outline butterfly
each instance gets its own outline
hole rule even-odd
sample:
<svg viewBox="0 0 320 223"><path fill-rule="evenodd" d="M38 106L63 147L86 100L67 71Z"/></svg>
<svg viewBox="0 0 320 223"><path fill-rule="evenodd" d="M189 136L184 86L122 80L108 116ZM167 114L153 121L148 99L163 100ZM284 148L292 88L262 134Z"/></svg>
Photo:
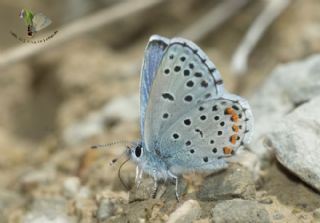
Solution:
<svg viewBox="0 0 320 223"><path fill-rule="evenodd" d="M38 13L34 14L32 11L23 9L20 12L19 17L24 20L25 23L27 27L27 33L29 37L33 36L33 34L49 26L52 22L49 18L42 13Z"/></svg>
<svg viewBox="0 0 320 223"><path fill-rule="evenodd" d="M235 154L243 146L249 143L253 130L253 117L249 104L244 98L227 92L224 88L222 79L219 72L203 51L192 42L182 38L169 39L156 35L150 37L146 48L140 78L140 127L141 137L140 141L126 148L128 157L136 163L136 186L140 185L144 172L153 177L154 183L152 198L156 195L159 180L175 179L175 190L177 199L179 200L178 185L180 176L185 173L194 172L215 172L227 167L227 159Z"/></svg>

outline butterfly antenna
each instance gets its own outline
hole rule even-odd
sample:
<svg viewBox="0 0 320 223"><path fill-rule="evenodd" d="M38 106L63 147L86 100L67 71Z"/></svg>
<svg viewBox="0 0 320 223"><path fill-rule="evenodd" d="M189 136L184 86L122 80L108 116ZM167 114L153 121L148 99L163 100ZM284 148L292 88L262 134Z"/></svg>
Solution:
<svg viewBox="0 0 320 223"><path fill-rule="evenodd" d="M99 144L93 145L89 148L94 149L102 148L107 147L108 147L118 144L127 144L125 145L129 144L133 144L134 142L122 140L123 141L117 141L105 144Z"/></svg>
<svg viewBox="0 0 320 223"><path fill-rule="evenodd" d="M120 158L128 154L130 149L130 147L128 146L126 146L126 150L123 152L117 157L113 159L112 160L110 163L110 165L114 165Z"/></svg>
<svg viewBox="0 0 320 223"><path fill-rule="evenodd" d="M118 177L121 183L125 188L128 192L129 190L129 188L125 183L122 177L121 176L121 169L130 159L129 158L125 160L120 166L118 170Z"/></svg>

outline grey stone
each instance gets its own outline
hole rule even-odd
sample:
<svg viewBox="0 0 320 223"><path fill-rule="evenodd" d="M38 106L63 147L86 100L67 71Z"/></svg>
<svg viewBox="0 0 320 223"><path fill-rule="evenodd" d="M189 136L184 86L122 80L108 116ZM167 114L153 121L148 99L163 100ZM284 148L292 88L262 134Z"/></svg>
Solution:
<svg viewBox="0 0 320 223"><path fill-rule="evenodd" d="M320 208L317 209L313 211L313 216L315 220L319 220L320 222Z"/></svg>
<svg viewBox="0 0 320 223"><path fill-rule="evenodd" d="M273 202L272 198L268 197L264 197L266 198L259 199L258 202L262 204L272 204Z"/></svg>
<svg viewBox="0 0 320 223"><path fill-rule="evenodd" d="M24 175L23 175L21 179L21 183L24 189L27 190L29 189L27 188L32 188L38 185L42 184L46 184L52 182L56 179L56 169L52 165L48 165L48 166L43 167L40 169L36 169L29 171Z"/></svg>
<svg viewBox="0 0 320 223"><path fill-rule="evenodd" d="M97 212L97 218L99 221L103 221L108 219L109 218L114 215L115 209L113 202L110 199L104 198L100 200Z"/></svg>
<svg viewBox="0 0 320 223"><path fill-rule="evenodd" d="M138 189L135 184L134 186L133 186L129 193L129 202L140 201L150 199L152 195L153 191L154 183L152 178L148 177L148 178L143 179ZM169 200L176 199L175 192L175 184L172 182L167 182L169 181L165 182L161 182L160 181L158 190L156 194L156 198L162 198L166 200ZM187 185L185 181L184 180L180 180L178 186L178 192L180 197L182 197L185 193L187 189Z"/></svg>
<svg viewBox="0 0 320 223"><path fill-rule="evenodd" d="M23 221L25 223L70 223L75 222L75 219L68 216L67 211L67 203L64 199L60 199L56 198L58 199L39 199L34 201L30 212L28 212Z"/></svg>
<svg viewBox="0 0 320 223"><path fill-rule="evenodd" d="M284 218L284 215L281 213L277 211L273 214L273 220L280 220Z"/></svg>
<svg viewBox="0 0 320 223"><path fill-rule="evenodd" d="M320 149L319 151L320 143L320 96L301 106L285 117L282 120L275 128L274 131L267 136L266 143L267 147L271 148L274 152L278 161L305 182L320 191Z"/></svg>
<svg viewBox="0 0 320 223"><path fill-rule="evenodd" d="M15 192L7 190L2 189L1 191L0 189L0 210L4 210L2 209L7 208L14 205L21 204L23 203L23 200L19 194Z"/></svg>
<svg viewBox="0 0 320 223"><path fill-rule="evenodd" d="M8 210L16 209L18 207L23 205L24 201L25 201L21 195L15 192L3 189L1 190L0 191L0 222L9 222L8 218L9 218Z"/></svg>
<svg viewBox="0 0 320 223"><path fill-rule="evenodd" d="M168 223L191 223L200 218L201 210L200 206L198 202L194 200L190 200L186 201L172 213L171 213L167 222Z"/></svg>
<svg viewBox="0 0 320 223"><path fill-rule="evenodd" d="M256 191L254 181L250 172L246 168L241 166L237 164L231 164L227 169L218 173L211 175L207 176L204 181L197 194L197 196L200 200L207 201L226 199L238 198L249 199L254 199Z"/></svg>
<svg viewBox="0 0 320 223"><path fill-rule="evenodd" d="M176 204L176 201L171 201L165 202L158 199L149 199L144 201L134 202L130 203L125 209L126 213L124 215L126 218L126 220L121 222L139 223L142 222L159 222L159 219L166 218L167 218L166 213L170 212L166 206L170 206L171 210L172 211L176 207L172 204Z"/></svg>
<svg viewBox="0 0 320 223"><path fill-rule="evenodd" d="M255 201L251 201L238 199L223 201L217 204L212 210L212 214L213 218L212 219L214 223L231 223L229 222L236 223L267 223L271 222L270 219L269 214L263 206Z"/></svg>
<svg viewBox="0 0 320 223"><path fill-rule="evenodd" d="M263 140L265 135L273 130L275 124L282 120L282 117L299 105L319 95L320 95L320 55L315 55L304 60L279 66L272 72L269 78L257 93L249 100L253 113L255 121L254 133L251 144L249 145L249 149L258 155L263 162L262 164L264 165L268 164L272 156L271 152L263 146Z"/></svg>
<svg viewBox="0 0 320 223"><path fill-rule="evenodd" d="M128 218L124 215L119 215L111 217L105 222L110 223L118 223L129 222ZM130 222L135 222L131 220Z"/></svg>

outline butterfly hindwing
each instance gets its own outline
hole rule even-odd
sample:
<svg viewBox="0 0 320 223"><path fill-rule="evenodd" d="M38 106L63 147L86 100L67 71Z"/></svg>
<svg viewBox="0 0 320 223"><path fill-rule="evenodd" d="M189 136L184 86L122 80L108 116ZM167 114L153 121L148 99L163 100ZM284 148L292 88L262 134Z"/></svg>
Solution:
<svg viewBox="0 0 320 223"><path fill-rule="evenodd" d="M150 151L155 150L160 153L165 150L160 144L161 138L165 135L166 131L172 127L176 121L198 105L208 100L221 97L223 93L223 85L221 77L218 71L199 47L189 41L179 38L171 40L164 53L155 78L153 82L147 107L145 118L143 139L146 145L146 149ZM173 150L180 149L175 147Z"/></svg>
<svg viewBox="0 0 320 223"><path fill-rule="evenodd" d="M218 166L224 167L224 162L222 158L232 156L239 148L250 140L253 122L251 111L248 104L243 98L234 95L226 94L218 99L209 100L190 109L189 112L181 116L161 137L160 142L161 153L166 157L166 161L169 166L177 172L186 172L194 170L204 170L217 169Z"/></svg>
<svg viewBox="0 0 320 223"><path fill-rule="evenodd" d="M37 32L45 28L51 24L52 22L48 17L41 13L38 13L34 15L32 21L33 32Z"/></svg>

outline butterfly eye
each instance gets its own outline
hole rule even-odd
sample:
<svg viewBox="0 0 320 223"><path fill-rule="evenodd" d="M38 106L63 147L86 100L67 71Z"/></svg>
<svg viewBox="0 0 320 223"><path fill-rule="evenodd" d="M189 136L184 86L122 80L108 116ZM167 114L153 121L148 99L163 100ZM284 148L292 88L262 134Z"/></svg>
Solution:
<svg viewBox="0 0 320 223"><path fill-rule="evenodd" d="M136 147L135 150L135 155L137 158L141 158L140 157L142 154L142 149L141 145L140 145Z"/></svg>

